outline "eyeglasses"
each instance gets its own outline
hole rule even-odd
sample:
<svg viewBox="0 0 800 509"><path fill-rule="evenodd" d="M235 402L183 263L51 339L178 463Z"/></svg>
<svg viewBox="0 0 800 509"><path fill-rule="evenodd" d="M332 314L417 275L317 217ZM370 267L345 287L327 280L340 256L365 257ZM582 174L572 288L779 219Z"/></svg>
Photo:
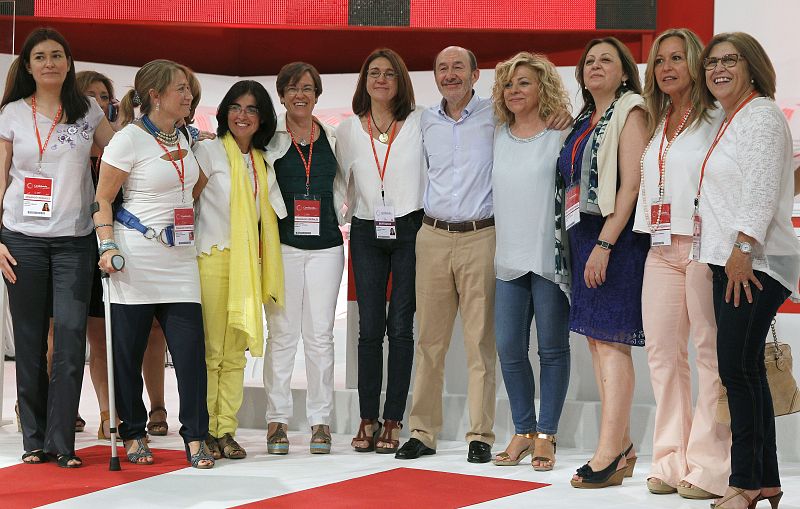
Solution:
<svg viewBox="0 0 800 509"><path fill-rule="evenodd" d="M310 95L314 94L316 90L313 86L308 85L301 88L294 86L289 86L284 89L286 95L296 96L301 92L306 95Z"/></svg>
<svg viewBox="0 0 800 509"><path fill-rule="evenodd" d="M714 70L720 61L725 68L731 68L737 65L737 64L740 59L744 59L744 56L737 54L726 54L721 57L708 57L703 60L703 67L707 70Z"/></svg>
<svg viewBox="0 0 800 509"><path fill-rule="evenodd" d="M228 113L238 114L242 112L249 116L256 116L260 113L256 106L249 106L243 107L236 103L228 105Z"/></svg>
<svg viewBox="0 0 800 509"><path fill-rule="evenodd" d="M366 75L371 79L378 80L382 75L386 80L391 81L395 80L398 74L391 70L381 71L377 69L370 69Z"/></svg>

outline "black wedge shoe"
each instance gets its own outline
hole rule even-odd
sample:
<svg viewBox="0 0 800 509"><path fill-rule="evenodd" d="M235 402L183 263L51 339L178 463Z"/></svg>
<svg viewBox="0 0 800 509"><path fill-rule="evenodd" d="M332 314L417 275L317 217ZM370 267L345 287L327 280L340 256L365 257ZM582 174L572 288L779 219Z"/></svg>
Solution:
<svg viewBox="0 0 800 509"><path fill-rule="evenodd" d="M621 485L627 468L617 468L624 457L622 453L617 458L610 463L607 467L600 471L594 472L588 463L579 468L576 473L580 480L572 479L571 484L573 488L593 489L604 488L604 487Z"/></svg>

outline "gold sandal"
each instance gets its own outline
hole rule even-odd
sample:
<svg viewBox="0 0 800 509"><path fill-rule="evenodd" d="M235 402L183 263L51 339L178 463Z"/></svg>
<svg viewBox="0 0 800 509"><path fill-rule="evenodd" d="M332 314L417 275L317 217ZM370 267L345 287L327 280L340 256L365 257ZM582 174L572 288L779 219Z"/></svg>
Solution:
<svg viewBox="0 0 800 509"><path fill-rule="evenodd" d="M556 441L556 436L542 433L536 433L534 441L534 446L532 462L533 469L537 471L551 471L553 468L555 463ZM536 461L540 462L540 466L533 465Z"/></svg>
<svg viewBox="0 0 800 509"><path fill-rule="evenodd" d="M530 433L525 434L515 434L515 436L527 439L529 442L528 446L524 449L513 459L507 451L507 450L510 445L502 452L498 453L493 460L493 464L497 466L517 466L522 460L533 452L534 444L532 440L534 439L535 435Z"/></svg>

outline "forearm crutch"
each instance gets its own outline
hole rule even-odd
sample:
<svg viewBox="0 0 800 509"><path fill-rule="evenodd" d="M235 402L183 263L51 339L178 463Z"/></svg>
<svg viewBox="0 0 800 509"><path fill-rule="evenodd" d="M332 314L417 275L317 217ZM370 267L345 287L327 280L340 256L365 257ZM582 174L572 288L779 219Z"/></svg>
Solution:
<svg viewBox="0 0 800 509"><path fill-rule="evenodd" d="M117 437L115 395L115 383L114 379L112 342L111 311L109 276L107 272L101 271L101 279L103 290L103 298L104 308L107 374L109 406L109 420L111 447L111 455L109 467L109 471L120 471L121 469L117 451ZM114 255L111 260L111 264L117 272L124 267L125 261L121 255Z"/></svg>

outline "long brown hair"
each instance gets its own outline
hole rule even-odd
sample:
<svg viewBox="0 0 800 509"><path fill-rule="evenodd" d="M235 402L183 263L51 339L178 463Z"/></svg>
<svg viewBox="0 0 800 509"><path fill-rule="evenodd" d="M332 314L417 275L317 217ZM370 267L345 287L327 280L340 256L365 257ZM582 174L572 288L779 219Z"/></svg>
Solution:
<svg viewBox="0 0 800 509"><path fill-rule="evenodd" d="M378 58L382 57L387 59L396 73L397 85L397 93L392 100L392 112L395 119L399 121L404 120L415 109L415 101L413 87L407 67L401 57L393 50L386 48L381 48L373 51L366 59L361 68L358 81L352 102L353 112L358 116L365 116L371 109L371 99L366 89L368 69L371 63Z"/></svg>

